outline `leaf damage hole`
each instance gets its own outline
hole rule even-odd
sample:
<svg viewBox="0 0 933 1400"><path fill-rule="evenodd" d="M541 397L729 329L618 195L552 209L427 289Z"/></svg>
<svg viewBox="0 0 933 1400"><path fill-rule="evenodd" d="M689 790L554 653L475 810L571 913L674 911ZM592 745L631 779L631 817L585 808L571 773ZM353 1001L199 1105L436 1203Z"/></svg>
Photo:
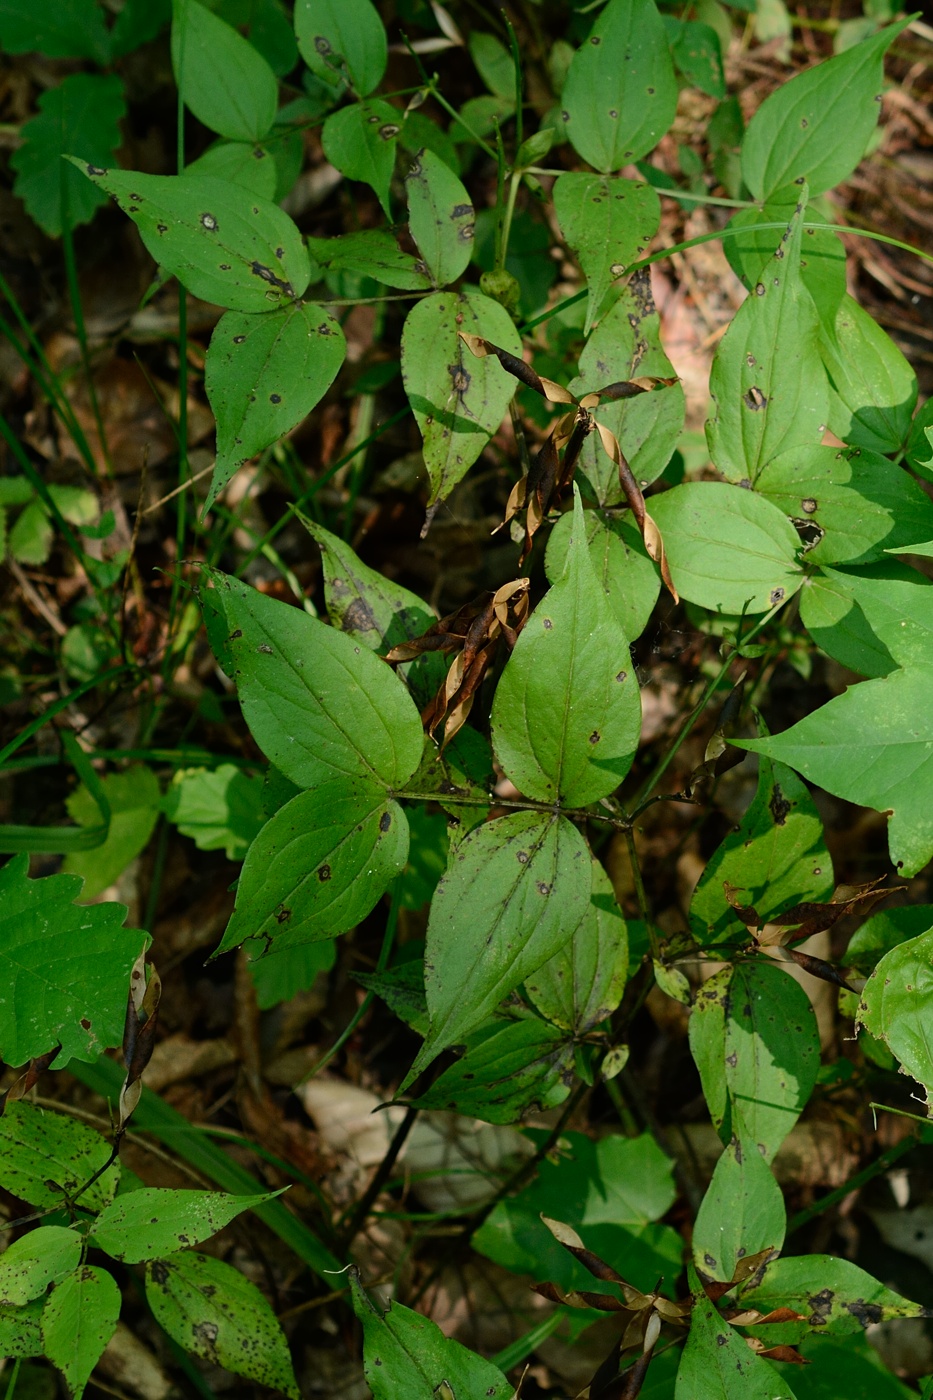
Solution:
<svg viewBox="0 0 933 1400"><path fill-rule="evenodd" d="M203 227L209 231L218 231L218 223L215 217L210 213L206 212L201 214L200 221Z"/></svg>

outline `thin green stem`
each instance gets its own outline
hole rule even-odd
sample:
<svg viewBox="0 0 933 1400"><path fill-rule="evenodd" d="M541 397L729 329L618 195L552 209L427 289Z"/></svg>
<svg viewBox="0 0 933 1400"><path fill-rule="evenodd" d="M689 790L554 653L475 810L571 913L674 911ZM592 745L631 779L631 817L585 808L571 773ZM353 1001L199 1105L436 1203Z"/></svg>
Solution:
<svg viewBox="0 0 933 1400"><path fill-rule="evenodd" d="M347 1249L364 1225L372 1207L388 1180L392 1170L418 1116L419 1110L415 1104L409 1104L404 1116L398 1125L388 1148L365 1191L351 1212L338 1223L337 1239L339 1251Z"/></svg>
<svg viewBox="0 0 933 1400"><path fill-rule="evenodd" d="M95 382L89 349L74 250L73 235L67 202L67 168L63 160L61 164L62 204L63 222L62 235L63 253L72 312L92 411L107 475L113 477L113 467ZM96 459L91 455L87 465L94 476L98 475Z"/></svg>

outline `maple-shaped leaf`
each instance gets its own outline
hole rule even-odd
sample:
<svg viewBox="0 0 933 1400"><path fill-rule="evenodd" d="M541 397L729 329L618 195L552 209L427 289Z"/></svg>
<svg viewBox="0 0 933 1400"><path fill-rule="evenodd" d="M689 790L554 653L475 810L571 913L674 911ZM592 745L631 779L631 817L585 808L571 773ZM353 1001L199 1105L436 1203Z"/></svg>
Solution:
<svg viewBox="0 0 933 1400"><path fill-rule="evenodd" d="M84 882L77 876L59 874L37 879L28 878L28 856L17 856L0 869L0 1022L0 1058L16 1067L58 1046L57 1068L74 1058L93 1063L104 1049L121 1044L131 970L142 947L150 941L143 931L123 928L126 906L111 902L86 907L73 904Z"/></svg>

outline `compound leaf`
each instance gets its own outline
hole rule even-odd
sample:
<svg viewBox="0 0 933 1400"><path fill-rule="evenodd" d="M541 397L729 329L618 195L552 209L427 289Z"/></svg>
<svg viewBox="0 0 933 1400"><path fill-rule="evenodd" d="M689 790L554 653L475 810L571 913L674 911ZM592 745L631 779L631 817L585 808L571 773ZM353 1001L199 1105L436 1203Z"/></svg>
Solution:
<svg viewBox="0 0 933 1400"><path fill-rule="evenodd" d="M197 0L173 0L173 18L171 40L172 63L178 89L187 107L205 126L230 140L252 142L260 140L268 133L275 119L278 97L278 81L266 59L236 29Z"/></svg>
<svg viewBox="0 0 933 1400"><path fill-rule="evenodd" d="M613 280L645 253L660 223L660 199L650 184L609 176L572 172L560 175L553 188L554 209L567 242L576 253L587 282L588 298L584 334L588 335L594 323L598 320ZM606 383L622 377L604 374Z"/></svg>
<svg viewBox="0 0 933 1400"><path fill-rule="evenodd" d="M123 904L107 903L81 907L72 902L80 894L82 881L76 876L60 874L30 880L26 855L13 857L0 871L0 967L6 995L0 1001L0 1055L7 1064L18 1066L59 1046L55 1063L60 1068L73 1058L92 1063L105 1049L121 1043L130 972L142 946L148 946L148 934L122 927L127 911Z"/></svg>
<svg viewBox="0 0 933 1400"><path fill-rule="evenodd" d="M339 323L323 306L295 301L264 315L230 310L220 319L212 335L205 368L205 387L217 424L217 459L204 509L208 511L237 468L299 424L322 398L342 366L346 353L346 341Z"/></svg>

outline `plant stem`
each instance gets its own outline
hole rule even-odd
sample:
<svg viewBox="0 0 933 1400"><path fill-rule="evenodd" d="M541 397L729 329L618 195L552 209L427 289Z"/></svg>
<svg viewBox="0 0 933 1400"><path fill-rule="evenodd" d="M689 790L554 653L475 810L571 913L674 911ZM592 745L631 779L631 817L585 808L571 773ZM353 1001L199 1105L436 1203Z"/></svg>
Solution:
<svg viewBox="0 0 933 1400"><path fill-rule="evenodd" d="M419 1110L416 1105L410 1103L394 1134L387 1151L375 1172L368 1186L346 1221L338 1222L337 1243L338 1253L346 1250L364 1225L372 1206L383 1189L418 1116Z"/></svg>

